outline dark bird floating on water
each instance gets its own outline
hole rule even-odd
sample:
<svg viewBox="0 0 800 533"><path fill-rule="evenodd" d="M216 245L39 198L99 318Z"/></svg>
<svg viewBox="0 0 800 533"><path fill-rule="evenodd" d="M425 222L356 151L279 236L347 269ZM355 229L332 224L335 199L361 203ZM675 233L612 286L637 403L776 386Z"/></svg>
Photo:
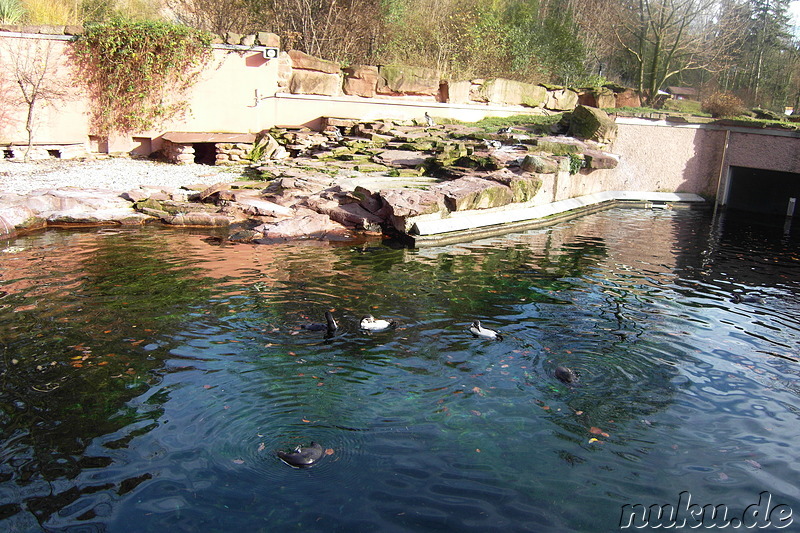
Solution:
<svg viewBox="0 0 800 533"><path fill-rule="evenodd" d="M326 331L327 334L332 335L338 328L338 326L330 311L325 311L326 324L314 323L301 325L302 329L310 331Z"/></svg>
<svg viewBox="0 0 800 533"><path fill-rule="evenodd" d="M479 320L475 320L470 326L469 330L474 336L479 337L496 340L502 340L502 335L496 331L486 328L484 328Z"/></svg>
<svg viewBox="0 0 800 533"><path fill-rule="evenodd" d="M558 366L555 370L555 377L559 380L564 383L569 384L577 382L578 378L577 374L572 370L566 367L562 366Z"/></svg>
<svg viewBox="0 0 800 533"><path fill-rule="evenodd" d="M362 330L369 331L380 331L397 327L397 323L393 320L376 319L371 315L366 315L361 319L360 326Z"/></svg>
<svg viewBox="0 0 800 533"><path fill-rule="evenodd" d="M310 467L322 458L325 452L321 445L312 441L308 447L297 446L293 452L289 452L277 451L276 453L279 458L287 464L293 467L299 468Z"/></svg>

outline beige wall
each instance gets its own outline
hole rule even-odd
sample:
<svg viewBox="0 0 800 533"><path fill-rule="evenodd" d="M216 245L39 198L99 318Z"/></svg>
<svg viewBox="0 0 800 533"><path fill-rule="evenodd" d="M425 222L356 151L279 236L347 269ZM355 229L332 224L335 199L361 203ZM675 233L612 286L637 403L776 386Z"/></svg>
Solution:
<svg viewBox="0 0 800 533"><path fill-rule="evenodd" d="M50 93L57 92L62 95L37 102L34 109L34 140L56 144L87 143L88 124L87 103L81 87L74 83L68 55L69 43L63 40L47 39L31 39L0 34L0 103L0 144L27 144L26 120L28 108L16 83L16 72L45 72L41 86L43 90Z"/></svg>

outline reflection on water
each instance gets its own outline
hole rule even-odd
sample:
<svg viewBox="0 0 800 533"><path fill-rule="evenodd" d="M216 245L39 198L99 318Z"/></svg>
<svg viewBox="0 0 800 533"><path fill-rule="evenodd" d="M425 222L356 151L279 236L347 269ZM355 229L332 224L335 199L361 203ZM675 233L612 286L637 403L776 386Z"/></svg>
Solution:
<svg viewBox="0 0 800 533"><path fill-rule="evenodd" d="M208 235L152 229L49 232L0 243L0 522L10 531L61 530L136 531L228 531L239 526L249 531L589 531L616 530L623 504L673 504L681 491L690 491L696 503L724 504L738 514L767 489L776 500L800 508L794 445L798 438L800 261L797 238L778 229L729 218L713 224L706 213L612 210L537 231L446 247L409 250L380 245L299 243L271 246L223 245ZM273 454L314 440L329 452L313 469L291 469ZM367 334L358 331L358 320L366 313L400 322L397 330ZM342 327L332 339L300 327L320 320L330 308ZM472 338L466 328L474 318L505 335L501 342ZM577 370L581 379L572 387L552 376L558 364Z"/></svg>

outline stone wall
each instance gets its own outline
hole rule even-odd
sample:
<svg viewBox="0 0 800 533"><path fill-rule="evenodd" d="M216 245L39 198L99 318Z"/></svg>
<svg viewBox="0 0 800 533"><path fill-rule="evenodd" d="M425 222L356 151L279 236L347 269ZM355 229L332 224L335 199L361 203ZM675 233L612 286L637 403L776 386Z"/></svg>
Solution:
<svg viewBox="0 0 800 533"><path fill-rule="evenodd" d="M433 102L460 104L484 104L522 106L556 112L571 111L580 103L603 108L611 108L634 105L631 89L611 85L597 88L575 89L566 87L531 84L502 78L466 80L462 81L442 80L435 70L421 67L390 65L381 66L355 65L340 69L336 63L319 59L299 51L292 50L282 56L292 72L285 76L289 81L282 85L290 94L336 96L342 95L369 98L399 98Z"/></svg>
<svg viewBox="0 0 800 533"><path fill-rule="evenodd" d="M215 145L216 153L216 165L229 166L250 163L248 156L251 152L253 148L253 144L243 143L218 143Z"/></svg>

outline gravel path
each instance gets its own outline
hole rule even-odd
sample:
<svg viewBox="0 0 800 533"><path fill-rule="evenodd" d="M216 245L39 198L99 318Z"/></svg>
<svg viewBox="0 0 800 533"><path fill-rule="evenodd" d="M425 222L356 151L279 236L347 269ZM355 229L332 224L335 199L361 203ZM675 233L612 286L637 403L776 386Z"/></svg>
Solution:
<svg viewBox="0 0 800 533"><path fill-rule="evenodd" d="M28 163L0 160L0 194L7 193L26 194L37 189L48 189L69 187L110 189L122 192L143 185L162 187L179 187L185 185L205 184L209 185L222 181L233 181L240 177L241 169L194 164L183 165L119 158L88 161L54 160L33 161Z"/></svg>

